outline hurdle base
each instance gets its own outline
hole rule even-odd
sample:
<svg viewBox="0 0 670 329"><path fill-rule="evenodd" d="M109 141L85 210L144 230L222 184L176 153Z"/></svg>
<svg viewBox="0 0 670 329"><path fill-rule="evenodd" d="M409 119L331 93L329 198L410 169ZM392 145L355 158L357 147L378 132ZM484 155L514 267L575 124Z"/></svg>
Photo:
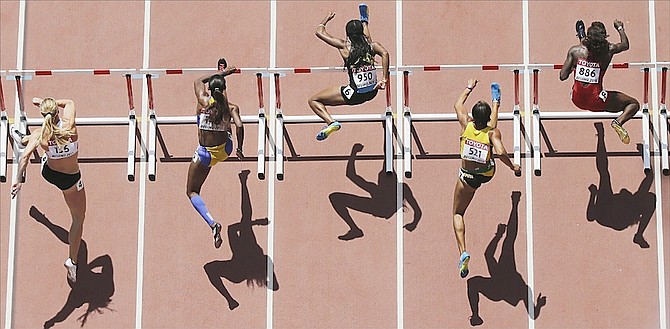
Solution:
<svg viewBox="0 0 670 329"><path fill-rule="evenodd" d="M284 175L282 174L277 174L277 178L280 182L281 181L284 179Z"/></svg>
<svg viewBox="0 0 670 329"><path fill-rule="evenodd" d="M406 171L404 175L406 179L407 178L412 178L412 172Z"/></svg>
<svg viewBox="0 0 670 329"><path fill-rule="evenodd" d="M258 179L263 180L265 179L265 174L263 173L258 173Z"/></svg>
<svg viewBox="0 0 670 329"><path fill-rule="evenodd" d="M156 177L154 174L149 174L148 177L150 181L155 181Z"/></svg>
<svg viewBox="0 0 670 329"><path fill-rule="evenodd" d="M668 176L670 176L670 169L663 169L663 175Z"/></svg>
<svg viewBox="0 0 670 329"><path fill-rule="evenodd" d="M6 176L0 176L0 182L4 183L5 181L6 183Z"/></svg>
<svg viewBox="0 0 670 329"><path fill-rule="evenodd" d="M541 176L541 170L536 169L535 171L534 169L534 175L537 176Z"/></svg>
<svg viewBox="0 0 670 329"><path fill-rule="evenodd" d="M133 182L135 179L134 175L128 175L128 180L129 182Z"/></svg>

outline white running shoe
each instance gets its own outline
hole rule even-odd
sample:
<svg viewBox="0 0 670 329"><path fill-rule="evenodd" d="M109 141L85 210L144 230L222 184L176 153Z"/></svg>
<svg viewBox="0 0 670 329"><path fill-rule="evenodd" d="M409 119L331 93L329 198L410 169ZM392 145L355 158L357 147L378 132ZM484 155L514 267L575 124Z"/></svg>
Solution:
<svg viewBox="0 0 670 329"><path fill-rule="evenodd" d="M71 258L69 258L65 261L64 265L67 269L67 277L70 282L75 283L76 279L77 265L72 262Z"/></svg>
<svg viewBox="0 0 670 329"><path fill-rule="evenodd" d="M23 149L26 147L25 146L22 141L26 134L21 133L16 127L13 123L9 128L9 131L12 138L16 143L17 144L19 149Z"/></svg>

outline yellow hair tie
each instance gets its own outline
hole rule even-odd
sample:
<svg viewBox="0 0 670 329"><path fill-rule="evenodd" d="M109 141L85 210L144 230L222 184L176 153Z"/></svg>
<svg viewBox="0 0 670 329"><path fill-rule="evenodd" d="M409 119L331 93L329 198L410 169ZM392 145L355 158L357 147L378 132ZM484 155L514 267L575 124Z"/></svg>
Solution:
<svg viewBox="0 0 670 329"><path fill-rule="evenodd" d="M209 105L212 105L217 102L216 101L213 97L210 97L208 101Z"/></svg>

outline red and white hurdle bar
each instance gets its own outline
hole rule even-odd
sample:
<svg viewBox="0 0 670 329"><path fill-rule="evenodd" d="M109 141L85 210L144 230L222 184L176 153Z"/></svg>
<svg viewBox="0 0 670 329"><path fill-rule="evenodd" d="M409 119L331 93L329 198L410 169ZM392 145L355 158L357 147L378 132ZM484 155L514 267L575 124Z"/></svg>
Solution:
<svg viewBox="0 0 670 329"><path fill-rule="evenodd" d="M129 112L128 117L111 117L77 118L76 121L77 125L87 126L88 125L96 126L101 125L128 125L128 133L127 176L129 181L134 181L135 165L134 166L136 144L135 140L136 136L136 120L133 101L133 97L131 80L132 74L137 71L133 69L108 69L104 70L90 69L69 69L65 70L12 70L0 72L0 76L7 76L7 80L14 79L16 84L16 92L18 97L20 110L20 118L17 126L20 131L25 133L28 126L42 126L43 118L27 119L24 108L24 99L22 89L22 80L30 80L34 76L49 76L65 74L81 74L104 75L108 76L121 74L125 76L129 108ZM4 92L0 87L0 98L2 101L2 114L0 114L0 120L2 123L2 132L0 132L0 137L3 141L0 144L0 179L2 182L6 181L7 157L7 147L6 143L8 131L4 97ZM15 161L19 158L17 154ZM16 143L13 148L16 150Z"/></svg>
<svg viewBox="0 0 670 329"><path fill-rule="evenodd" d="M547 67L555 69L562 69L562 64L556 64L554 65L534 65L533 74L533 104L532 108L533 122L532 142L533 148L533 166L535 176L541 176L541 139L540 135L541 119L550 120L570 120L593 119L614 119L618 117L619 113L599 112L591 112L587 111L579 112L545 112L541 113L538 101L538 75L540 71L539 67ZM642 105L642 111L635 114L633 118L638 119L642 119L642 127L643 147L642 151L643 159L643 169L646 173L651 170L650 157L650 140L649 136L650 130L650 120L648 106L649 64L639 63L612 63L611 67L617 69L627 69L631 67L640 66L644 74L644 101Z"/></svg>
<svg viewBox="0 0 670 329"><path fill-rule="evenodd" d="M412 178L412 148L411 130L413 121L458 121L457 115L453 113L419 114L412 114L409 102L409 70L403 71L403 138L402 142L403 148L403 156L405 172L405 177ZM513 69L514 76L515 102L512 113L499 113L498 120L513 120L514 151L513 164L520 164L521 136L521 131L519 103L519 69ZM424 71L440 71L441 69L460 68L479 68L483 70L498 70L502 65L491 66L447 65L425 67L427 66L422 67ZM518 67L518 65L509 65L509 67ZM413 66L409 68L417 68Z"/></svg>

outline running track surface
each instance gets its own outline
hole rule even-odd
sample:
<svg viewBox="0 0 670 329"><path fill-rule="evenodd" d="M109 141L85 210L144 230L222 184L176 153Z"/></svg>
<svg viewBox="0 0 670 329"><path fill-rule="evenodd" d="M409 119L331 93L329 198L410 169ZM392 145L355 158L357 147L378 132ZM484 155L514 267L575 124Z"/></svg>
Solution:
<svg viewBox="0 0 670 329"><path fill-rule="evenodd" d="M323 143L313 139L321 124L288 124L284 181L276 180L274 158L269 156L265 181L256 177L257 124L246 124L245 158L216 165L201 192L212 214L224 225L225 244L214 250L209 231L185 197L186 170L197 141L193 125L162 125L157 180L146 179L146 164L137 158L135 182L126 180L127 127L81 126L81 167L89 202L84 234L87 261L79 289L71 290L65 279L66 246L60 239L71 222L60 193L39 177L39 163L29 164L25 188L14 202L9 197L14 162L10 161L7 183L0 184L0 299L3 328L35 328L52 319L56 327L121 328L467 328L475 305L485 328L668 328L670 180L660 173L660 158L653 152L651 173L645 177L638 145L642 141L640 119L627 124L633 143L621 145L607 120L544 121L542 176L533 176L528 146L522 146L523 177L518 178L501 165L495 178L478 191L466 215L471 271L467 280L457 277L457 251L450 218L458 162L458 125L454 122L415 122L413 178L404 178L402 159L393 163L398 176L383 174L383 129L381 123L349 123ZM229 1L26 2L23 16L18 1L1 1L0 70L87 68L212 68L221 55L237 67L309 67L342 65L337 52L313 36L317 23L331 10L338 14L328 25L328 32L343 37L345 22L357 16L357 2ZM389 50L392 65L563 63L567 49L577 41L573 33L576 19L603 21L616 42L612 20L624 21L632 49L615 57L614 62L667 63L670 59L670 1L590 2L464 2L370 2L372 36ZM467 103L489 99L489 83L499 81L503 91L503 113L513 110L513 74L507 70L462 69L436 72L413 70L410 81L412 113L452 113L452 105L470 77L481 81ZM79 117L117 117L127 115L126 85L122 76L54 75L23 81L25 98L50 95L75 99ZM344 72L281 76L281 98L284 115L310 115L306 99L323 88L345 82ZM191 83L198 74L161 75L153 81L157 116L191 116L195 105ZM569 101L570 82L559 82L557 70L545 69L539 73L539 104L542 111L577 111ZM244 116L258 112L255 77L249 72L228 77L230 101L239 104ZM637 68L608 71L605 86L642 99L642 75ZM384 113L385 103L382 92L375 100L357 107L331 108L331 114ZM522 69L520 103L526 130L530 134L530 74ZM141 79L132 79L137 117L147 118L146 83ZM245 283L254 275L263 280L270 258L278 285L274 291ZM342 242L336 238L348 230L342 218L348 213L365 233L363 238ZM9 118L15 120L16 92L14 81L2 77ZM661 74L651 71L650 113L657 117ZM393 75L390 82L393 113L402 113L401 82ZM265 105L270 124L274 122L274 86L264 77ZM643 233L649 248L632 243L640 213L651 222ZM587 219L591 183L605 208L590 208L596 222ZM512 122L499 123L508 152L512 152ZM540 293L547 301L533 319L523 300L537 302ZM234 310L211 282L220 282L240 305ZM140 120L138 138L146 142L148 120ZM226 227L244 232L229 244ZM417 218L420 222L412 232L401 227ZM242 225L266 217L271 225ZM38 117L36 110L26 102L28 117ZM10 222L16 221L15 240L10 239ZM350 155L358 142L364 147L356 157ZM499 238L493 238L500 224L507 225ZM595 135L600 124L605 134Z"/></svg>

